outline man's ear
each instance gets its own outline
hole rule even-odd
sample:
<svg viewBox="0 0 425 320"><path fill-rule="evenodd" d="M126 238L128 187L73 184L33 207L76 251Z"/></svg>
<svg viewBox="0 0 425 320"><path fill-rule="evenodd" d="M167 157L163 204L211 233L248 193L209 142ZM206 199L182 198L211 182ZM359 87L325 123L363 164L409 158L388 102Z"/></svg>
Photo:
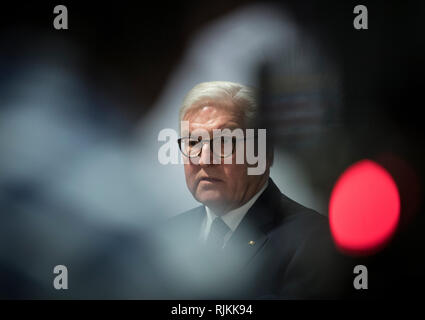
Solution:
<svg viewBox="0 0 425 320"><path fill-rule="evenodd" d="M274 146L270 144L267 147L266 155L267 163L267 168L269 168L273 165L274 161Z"/></svg>

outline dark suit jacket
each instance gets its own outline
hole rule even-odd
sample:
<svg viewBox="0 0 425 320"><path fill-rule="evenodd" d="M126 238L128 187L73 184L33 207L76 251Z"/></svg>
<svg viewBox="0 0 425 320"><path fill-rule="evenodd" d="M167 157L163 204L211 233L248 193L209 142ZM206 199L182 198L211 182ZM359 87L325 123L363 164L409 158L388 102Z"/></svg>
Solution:
<svg viewBox="0 0 425 320"><path fill-rule="evenodd" d="M348 283L352 282L347 263L335 249L331 238L326 217L293 201L281 193L270 178L268 187L249 210L220 254L211 254L199 241L200 228L206 213L203 205L174 217L161 233L163 242L160 242L168 248L161 250L164 257L160 260L164 298L229 299L307 299L342 298Z"/></svg>

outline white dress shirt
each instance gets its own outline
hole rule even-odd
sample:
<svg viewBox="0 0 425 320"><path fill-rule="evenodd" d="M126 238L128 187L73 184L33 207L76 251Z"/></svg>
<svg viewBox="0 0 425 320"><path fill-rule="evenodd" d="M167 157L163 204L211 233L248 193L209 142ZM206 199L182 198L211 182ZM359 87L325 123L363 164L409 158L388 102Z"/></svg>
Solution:
<svg viewBox="0 0 425 320"><path fill-rule="evenodd" d="M231 230L225 235L224 242L226 243L238 226L248 211L252 206L258 198L268 186L268 180L264 185L250 200L240 207L229 212L221 216L222 219L225 223ZM206 211L206 215L203 221L201 228L200 236L201 240L205 242L208 237L211 227L213 221L218 215L214 213L211 209L205 206Z"/></svg>

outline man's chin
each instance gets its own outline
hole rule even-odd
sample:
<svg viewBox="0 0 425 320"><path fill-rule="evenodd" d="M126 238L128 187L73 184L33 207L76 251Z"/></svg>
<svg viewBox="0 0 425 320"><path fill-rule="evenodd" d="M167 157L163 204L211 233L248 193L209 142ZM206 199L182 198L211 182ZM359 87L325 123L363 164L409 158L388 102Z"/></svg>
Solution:
<svg viewBox="0 0 425 320"><path fill-rule="evenodd" d="M203 191L198 193L196 197L197 200L203 204L209 207L216 207L223 203L223 197L221 193L216 191L208 190L210 191Z"/></svg>

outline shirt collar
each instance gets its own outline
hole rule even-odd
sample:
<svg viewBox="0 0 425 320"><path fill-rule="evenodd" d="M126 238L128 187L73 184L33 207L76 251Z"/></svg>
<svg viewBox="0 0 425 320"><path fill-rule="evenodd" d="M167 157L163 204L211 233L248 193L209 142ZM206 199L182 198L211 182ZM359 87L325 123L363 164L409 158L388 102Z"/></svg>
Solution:
<svg viewBox="0 0 425 320"><path fill-rule="evenodd" d="M240 207L229 212L221 216L221 217L228 227L234 232L248 211L253 205L258 198L264 191L268 185L268 181L263 185L263 186L250 200ZM214 213L211 209L205 206L207 215L208 222L212 222L218 215Z"/></svg>

